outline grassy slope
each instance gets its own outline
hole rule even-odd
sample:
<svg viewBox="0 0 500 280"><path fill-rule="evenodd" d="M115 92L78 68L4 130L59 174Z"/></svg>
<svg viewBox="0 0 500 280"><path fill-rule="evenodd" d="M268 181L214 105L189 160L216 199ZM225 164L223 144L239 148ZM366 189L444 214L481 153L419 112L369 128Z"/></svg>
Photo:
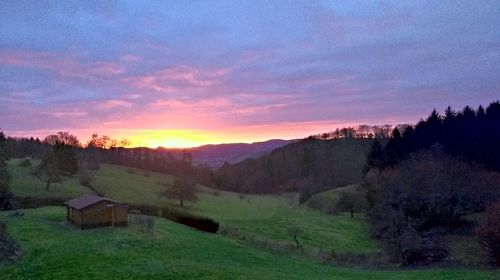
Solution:
<svg viewBox="0 0 500 280"><path fill-rule="evenodd" d="M131 227L125 228L105 228L83 231L74 228L64 223L65 213L64 209L55 207L26 210L24 217L12 217L5 213L0 213L0 217L8 220L8 232L16 237L26 251L26 256L17 264L1 270L1 279L185 279L366 279L427 279L495 279L499 275L492 272L485 272L464 270L368 271L340 268L316 264L303 259L270 254L249 248L224 237L199 232L163 219L156 219L156 230L154 236L142 234Z"/></svg>
<svg viewBox="0 0 500 280"><path fill-rule="evenodd" d="M30 174L30 168L19 167L19 160L10 160L8 162L9 172L11 176L11 183L12 191L15 196L26 196L46 198L71 198L91 192L87 189L82 187L78 184L77 178L66 178L62 184L52 184L50 192L45 191L45 184ZM39 161L32 161L32 165L36 165Z"/></svg>
<svg viewBox="0 0 500 280"><path fill-rule="evenodd" d="M242 199L235 193L213 190L199 185L199 201L187 204L186 210L193 213L214 218L225 226L238 227L240 231L257 237L292 242L287 230L290 225L297 225L303 228L304 232L300 239L305 247L320 247L324 249L334 249L339 252L369 253L380 249L377 243L368 238L365 217L359 216L353 219L343 215L331 216L322 214L307 207L297 206L297 197L292 195L288 196L246 196ZM118 166L104 164L96 176L96 184L110 197L131 203L142 203L154 205L176 205L176 201L169 201L157 195L168 187L157 183L172 184L172 176ZM29 170L18 167L18 160L10 160L9 165L10 171L13 176L12 188L15 195L22 196L72 198L85 193L89 193L89 190L79 185L76 178L67 178L63 184L54 184L50 192L46 192L42 183L29 175ZM333 198L337 197L338 190L330 192L320 194ZM133 169L133 173L128 172Z"/></svg>
<svg viewBox="0 0 500 280"><path fill-rule="evenodd" d="M248 195L242 199L237 193L219 191L199 186L199 200L195 202L188 202L184 210L199 215L210 217L220 222L224 226L237 227L240 231L259 238L293 242L288 232L288 228L293 225L301 227L304 231L299 239L304 247L321 247L325 249L333 249L338 252L368 253L379 250L378 244L368 237L366 225L362 216L352 219L343 215L335 216L325 215L306 207L297 206L298 197L294 195L286 196L270 196ZM168 203L175 208L177 201L169 201L158 194L167 188L157 183L170 184L174 178L168 175L150 172L145 177L145 171L120 166L103 164L101 169L96 175L96 185L105 192L106 196L130 203L139 203L163 206ZM53 186L50 192L45 191L43 183L30 176L28 169L19 167L17 160L11 160L8 165L13 176L12 189L16 196L52 197L72 198L89 191L88 189L79 185L75 178L66 179L63 185L59 184Z"/></svg>
<svg viewBox="0 0 500 280"><path fill-rule="evenodd" d="M333 216L324 214L306 207L296 205L297 197L282 199L281 205L276 206L272 211L263 210L261 216L257 219L250 219L246 218L222 220L229 225L234 226L247 233L270 238L276 240L287 240L293 242L287 230L292 226L299 226L303 231L299 238L300 242L307 247L310 246L325 249L333 249L337 252L370 253L381 249L376 242L368 237L368 229L365 221L365 217L360 215L353 219L345 215L339 215Z"/></svg>
<svg viewBox="0 0 500 280"><path fill-rule="evenodd" d="M337 204L342 194L346 193L350 193L359 195L359 189L361 188L359 184L352 184L343 187L337 188L330 190L314 194L305 204L315 208L323 212L328 213L333 206Z"/></svg>
<svg viewBox="0 0 500 280"><path fill-rule="evenodd" d="M475 235L456 235L450 234L445 237L449 254L446 260L447 262L476 267L484 265L485 261L488 257L482 246L480 240ZM360 184L353 184L343 187L334 189L316 194L311 197L306 204L310 205L316 205L321 210L326 212L329 210L324 208L327 206L331 206L336 204L343 193L359 193ZM479 222L481 218L481 213L467 215L466 219L472 222ZM361 244L361 239L357 244Z"/></svg>

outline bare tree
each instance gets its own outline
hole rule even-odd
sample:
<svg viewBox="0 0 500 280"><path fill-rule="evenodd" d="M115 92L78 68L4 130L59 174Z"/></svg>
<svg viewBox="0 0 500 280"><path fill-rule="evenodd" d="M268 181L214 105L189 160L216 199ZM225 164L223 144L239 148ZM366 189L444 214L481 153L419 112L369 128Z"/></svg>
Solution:
<svg viewBox="0 0 500 280"><path fill-rule="evenodd" d="M50 145L62 144L67 146L76 147L81 147L81 144L77 137L73 135L68 132L60 131L53 135L50 135L45 138L43 142Z"/></svg>
<svg viewBox="0 0 500 280"><path fill-rule="evenodd" d="M363 195L361 194L346 192L345 192L341 194L337 203L337 208L339 211L346 212L348 211L350 213L350 217L354 219L354 214L355 212L360 210L365 207L366 202L364 201L363 200Z"/></svg>
<svg viewBox="0 0 500 280"><path fill-rule="evenodd" d="M78 179L80 184L84 186L91 186L91 185L94 180L94 174L93 172L89 170L87 165L84 165L80 167L78 175Z"/></svg>
<svg viewBox="0 0 500 280"><path fill-rule="evenodd" d="M59 183L63 182L62 175L60 174L60 170L57 159L55 157L54 153L50 153L43 158L41 163L35 169L32 174L41 181L46 184L46 190L49 191L51 183Z"/></svg>
<svg viewBox="0 0 500 280"><path fill-rule="evenodd" d="M179 204L182 208L184 205L184 201L196 201L198 198L196 194L196 188L195 184L191 180L184 178L179 178L174 181L173 186L161 194L161 195L171 199L179 199Z"/></svg>
<svg viewBox="0 0 500 280"><path fill-rule="evenodd" d="M120 140L114 139L106 135L99 136L99 135L95 133L91 135L91 139L87 142L87 148L92 148L107 149L117 147L127 147L131 145L131 143L128 139L124 139L126 138Z"/></svg>

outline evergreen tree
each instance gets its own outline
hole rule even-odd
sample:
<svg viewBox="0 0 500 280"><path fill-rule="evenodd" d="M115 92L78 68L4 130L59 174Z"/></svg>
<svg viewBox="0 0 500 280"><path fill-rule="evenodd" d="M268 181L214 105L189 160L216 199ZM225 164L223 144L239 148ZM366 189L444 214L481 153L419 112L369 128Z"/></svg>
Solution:
<svg viewBox="0 0 500 280"><path fill-rule="evenodd" d="M381 168L385 167L386 166L385 155L383 148L378 139L375 139L373 143L370 151L367 156L367 163L364 169L365 174L369 169L370 167Z"/></svg>
<svg viewBox="0 0 500 280"><path fill-rule="evenodd" d="M427 119L419 121L414 128L409 127L404 131L402 135L395 129L389 141L383 150L383 153L372 154L367 162L368 167L379 167L392 166L405 159L412 153L425 150L429 150L433 147L440 146L446 154L462 157L466 160L484 165L487 169L500 171L500 126L500 102L492 102L486 109L480 106L476 111L467 105L462 111L456 112L450 107L447 108L444 116L440 116L434 109Z"/></svg>

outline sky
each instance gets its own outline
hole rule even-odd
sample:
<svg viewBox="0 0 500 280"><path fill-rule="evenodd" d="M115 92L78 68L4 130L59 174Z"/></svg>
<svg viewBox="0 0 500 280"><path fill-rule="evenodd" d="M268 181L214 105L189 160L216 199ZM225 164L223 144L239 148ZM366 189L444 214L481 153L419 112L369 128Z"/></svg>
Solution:
<svg viewBox="0 0 500 280"><path fill-rule="evenodd" d="M190 147L210 143L251 142L277 138L292 139L356 124L385 124L414 123L436 108L442 112L449 105L458 109L466 105L485 105L500 98L500 1L260 1L20 1L2 0L0 4L0 128L10 136L45 136L63 130L75 134L84 142L94 133L110 135L115 138L128 138L134 146Z"/></svg>

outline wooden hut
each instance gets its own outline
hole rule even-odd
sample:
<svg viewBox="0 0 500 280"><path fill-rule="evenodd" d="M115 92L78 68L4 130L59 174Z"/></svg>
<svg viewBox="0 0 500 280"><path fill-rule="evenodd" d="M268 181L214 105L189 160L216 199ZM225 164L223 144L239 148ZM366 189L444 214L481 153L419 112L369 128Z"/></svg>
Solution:
<svg viewBox="0 0 500 280"><path fill-rule="evenodd" d="M108 226L127 226L128 209L127 205L114 200L103 197L92 195L85 195L66 202L67 210L67 220L83 229Z"/></svg>

